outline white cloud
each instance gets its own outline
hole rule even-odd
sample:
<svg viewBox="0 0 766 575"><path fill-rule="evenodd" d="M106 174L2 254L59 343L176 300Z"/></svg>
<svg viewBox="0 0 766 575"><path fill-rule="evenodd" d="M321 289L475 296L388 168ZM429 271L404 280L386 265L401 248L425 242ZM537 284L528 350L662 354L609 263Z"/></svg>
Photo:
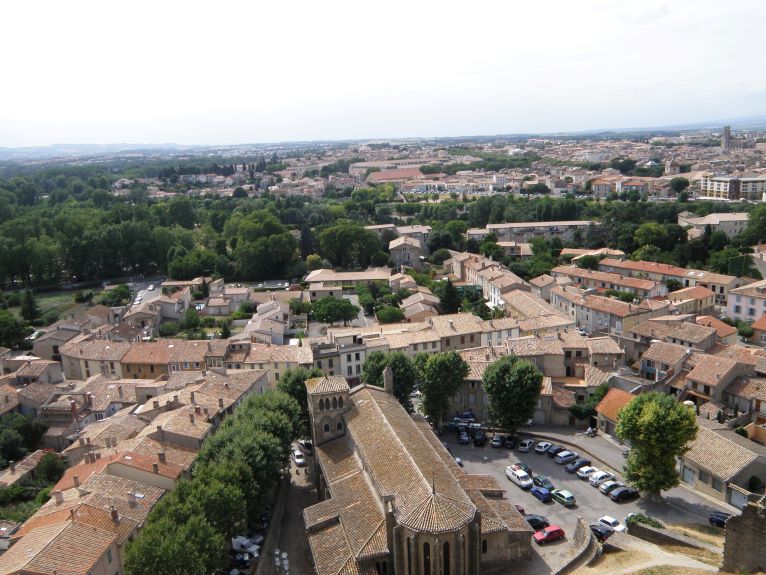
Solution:
<svg viewBox="0 0 766 575"><path fill-rule="evenodd" d="M766 17L762 3L755 0L723 3L715 0L552 1L535 3L398 1L380 2L151 2L144 0L132 2L53 1L0 3L0 19L5 25L0 40L4 81L0 96L0 145L29 145L62 142L129 142L230 143L259 141L553 131L649 125L762 114L766 84L759 41Z"/></svg>

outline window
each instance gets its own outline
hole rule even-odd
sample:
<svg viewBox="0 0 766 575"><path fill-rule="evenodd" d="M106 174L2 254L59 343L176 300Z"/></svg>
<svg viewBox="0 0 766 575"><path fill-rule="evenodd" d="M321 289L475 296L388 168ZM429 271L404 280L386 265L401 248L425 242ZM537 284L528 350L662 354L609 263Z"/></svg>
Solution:
<svg viewBox="0 0 766 575"><path fill-rule="evenodd" d="M710 475L706 472L702 470L699 470L698 477L698 481L702 483L709 484L710 482Z"/></svg>
<svg viewBox="0 0 766 575"><path fill-rule="evenodd" d="M322 362L321 360L317 360L317 366L320 370L322 367Z"/></svg>
<svg viewBox="0 0 766 575"><path fill-rule="evenodd" d="M324 410L324 404L323 400L320 399L319 404L319 410L322 411Z"/></svg>
<svg viewBox="0 0 766 575"><path fill-rule="evenodd" d="M570 357L571 359L571 351L565 351L565 358L569 359Z"/></svg>
<svg viewBox="0 0 766 575"><path fill-rule="evenodd" d="M112 560L113 560L112 551L111 549L107 549L107 553L106 554L108 563L111 564Z"/></svg>
<svg viewBox="0 0 766 575"><path fill-rule="evenodd" d="M347 361L350 362L353 360L350 358L352 358L351 354L347 354Z"/></svg>
<svg viewBox="0 0 766 575"><path fill-rule="evenodd" d="M332 399L332 407L333 409L337 409L338 405L336 396L335 398L334 396Z"/></svg>
<svg viewBox="0 0 766 575"><path fill-rule="evenodd" d="M431 347L433 348L431 349L436 349L436 342L432 342Z"/></svg>
<svg viewBox="0 0 766 575"><path fill-rule="evenodd" d="M275 373L275 380L277 380L278 382L280 375L279 373Z"/></svg>
<svg viewBox="0 0 766 575"><path fill-rule="evenodd" d="M735 314L737 314L741 313L741 306L735 304L734 309Z"/></svg>
<svg viewBox="0 0 766 575"><path fill-rule="evenodd" d="M426 541L423 546L423 556L424 572L423 570L424 575L431 575L430 547L430 544Z"/></svg>
<svg viewBox="0 0 766 575"><path fill-rule="evenodd" d="M720 479L716 478L714 478L713 477L711 486L715 491L722 492L723 490L723 483Z"/></svg>
<svg viewBox="0 0 766 575"><path fill-rule="evenodd" d="M325 424L323 429L325 433L329 433L330 432L330 428L329 424Z"/></svg>
<svg viewBox="0 0 766 575"><path fill-rule="evenodd" d="M443 556L442 571L444 575L450 575L450 551L448 542L444 542L443 547Z"/></svg>
<svg viewBox="0 0 766 575"><path fill-rule="evenodd" d="M465 344L465 336L461 336L460 341L461 344Z"/></svg>
<svg viewBox="0 0 766 575"><path fill-rule="evenodd" d="M356 361L360 361L360 354L361 353L357 352L355 354L355 359Z"/></svg>
<svg viewBox="0 0 766 575"><path fill-rule="evenodd" d="M486 539L483 539L482 542L482 554L486 554L488 549L488 544Z"/></svg>
<svg viewBox="0 0 766 575"><path fill-rule="evenodd" d="M347 367L347 375L352 375L352 366L350 365L348 366Z"/></svg>
<svg viewBox="0 0 766 575"><path fill-rule="evenodd" d="M755 309L753 308L748 308L748 316L755 316Z"/></svg>
<svg viewBox="0 0 766 575"><path fill-rule="evenodd" d="M577 350L575 354L575 356L579 358L580 357L582 357L582 351L578 350Z"/></svg>
<svg viewBox="0 0 766 575"><path fill-rule="evenodd" d="M334 367L334 363L333 359L329 359L328 361L329 363L329 367L332 368Z"/></svg>
<svg viewBox="0 0 766 575"><path fill-rule="evenodd" d="M339 432L343 430L343 426L342 422L338 422L336 427Z"/></svg>
<svg viewBox="0 0 766 575"><path fill-rule="evenodd" d="M362 365L358 364L356 366L356 374L360 374L361 370L361 366Z"/></svg>
<svg viewBox="0 0 766 575"><path fill-rule="evenodd" d="M338 406L339 408L343 408L343 399L344 398L340 397L338 399Z"/></svg>
<svg viewBox="0 0 766 575"><path fill-rule="evenodd" d="M470 342L473 343L474 343L474 337L475 337L472 333L469 338ZM446 546L446 543L445 544Z"/></svg>

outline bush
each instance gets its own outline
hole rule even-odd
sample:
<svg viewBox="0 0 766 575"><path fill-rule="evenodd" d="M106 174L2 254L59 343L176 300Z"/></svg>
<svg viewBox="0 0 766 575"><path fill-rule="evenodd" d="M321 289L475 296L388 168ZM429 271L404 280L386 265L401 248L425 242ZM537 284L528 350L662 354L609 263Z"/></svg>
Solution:
<svg viewBox="0 0 766 575"><path fill-rule="evenodd" d="M75 293L74 300L77 303L83 303L90 302L93 298L94 293L90 290L82 290L84 291L79 291Z"/></svg>
<svg viewBox="0 0 766 575"><path fill-rule="evenodd" d="M216 325L216 319L210 316L205 316L201 318L201 322L202 326L208 328L217 326Z"/></svg>
<svg viewBox="0 0 766 575"><path fill-rule="evenodd" d="M158 330L160 337L171 337L177 335L181 329L177 321L167 321L160 324Z"/></svg>
<svg viewBox="0 0 766 575"><path fill-rule="evenodd" d="M641 513L636 514L631 516L625 523L629 526L635 523L641 523L652 527L659 528L665 528L664 524L657 520Z"/></svg>
<svg viewBox="0 0 766 575"><path fill-rule="evenodd" d="M745 438L749 438L747 432L743 426L739 426L733 431L739 435Z"/></svg>
<svg viewBox="0 0 766 575"><path fill-rule="evenodd" d="M400 308L394 307L384 307L378 310L376 315L379 322L382 323L393 323L401 321L404 319L404 314Z"/></svg>

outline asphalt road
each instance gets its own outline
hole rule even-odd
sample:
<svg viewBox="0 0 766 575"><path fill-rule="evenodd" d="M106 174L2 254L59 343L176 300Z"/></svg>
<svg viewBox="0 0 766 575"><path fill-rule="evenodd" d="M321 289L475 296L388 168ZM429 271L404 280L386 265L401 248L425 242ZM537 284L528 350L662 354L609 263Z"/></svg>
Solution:
<svg viewBox="0 0 766 575"><path fill-rule="evenodd" d="M567 535L567 541L574 530L578 516L582 516L589 524L596 523L601 516L609 515L623 522L626 515L633 512L643 513L666 523L694 523L707 522L708 513L718 508L683 488L676 488L665 494L662 503L652 503L643 498L623 503L615 503L587 481L565 471L564 466L557 464L545 454L525 453L503 448L479 447L458 444L456 434L448 432L442 437L455 455L463 460L465 470L470 473L492 475L507 488L506 496L515 504L523 506L526 512L545 516L551 524L556 524L562 527ZM530 466L533 475L544 475L550 479L556 488L569 490L576 497L577 505L572 508L566 508L554 501L545 504L507 479L505 475L505 467L520 460ZM544 546L540 553L549 565L554 564L566 551L567 545L555 543ZM620 458L619 447L613 446L614 450ZM592 465L599 468L600 462L594 460Z"/></svg>

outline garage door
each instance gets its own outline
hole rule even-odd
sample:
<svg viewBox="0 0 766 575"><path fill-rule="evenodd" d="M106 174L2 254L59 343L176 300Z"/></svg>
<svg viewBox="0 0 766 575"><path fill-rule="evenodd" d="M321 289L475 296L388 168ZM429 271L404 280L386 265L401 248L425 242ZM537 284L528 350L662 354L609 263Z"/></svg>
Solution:
<svg viewBox="0 0 766 575"><path fill-rule="evenodd" d="M682 481L692 486L694 485L695 477L695 473L693 469L684 466L682 473Z"/></svg>
<svg viewBox="0 0 766 575"><path fill-rule="evenodd" d="M742 509L747 503L748 499L746 495L738 491L739 490L729 489L730 497L730 504L740 509Z"/></svg>

